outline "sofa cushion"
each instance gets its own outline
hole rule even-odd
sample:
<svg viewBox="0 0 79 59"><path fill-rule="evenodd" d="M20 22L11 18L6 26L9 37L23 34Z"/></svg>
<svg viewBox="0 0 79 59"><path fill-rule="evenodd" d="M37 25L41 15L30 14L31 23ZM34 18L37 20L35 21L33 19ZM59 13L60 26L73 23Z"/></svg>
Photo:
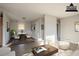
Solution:
<svg viewBox="0 0 79 59"><path fill-rule="evenodd" d="M31 52L27 53L26 53L23 55L21 56L33 56L33 53Z"/></svg>
<svg viewBox="0 0 79 59"><path fill-rule="evenodd" d="M12 51L7 54L4 56L15 56L15 51Z"/></svg>
<svg viewBox="0 0 79 59"><path fill-rule="evenodd" d="M5 55L9 53L11 49L8 47L1 47L0 50L0 56L1 56Z"/></svg>
<svg viewBox="0 0 79 59"><path fill-rule="evenodd" d="M59 41L59 48L62 49L69 49L70 45L70 42L64 41Z"/></svg>
<svg viewBox="0 0 79 59"><path fill-rule="evenodd" d="M78 43L76 43L70 42L70 46L69 49L72 50L76 50L78 47Z"/></svg>
<svg viewBox="0 0 79 59"><path fill-rule="evenodd" d="M12 50L8 47L1 47L0 50L0 56L15 56L15 51L10 51Z"/></svg>

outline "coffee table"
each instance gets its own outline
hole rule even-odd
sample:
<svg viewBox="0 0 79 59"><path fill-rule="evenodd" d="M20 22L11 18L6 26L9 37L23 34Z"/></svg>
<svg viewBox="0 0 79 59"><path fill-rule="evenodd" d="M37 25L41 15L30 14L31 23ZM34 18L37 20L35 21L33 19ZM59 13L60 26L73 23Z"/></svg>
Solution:
<svg viewBox="0 0 79 59"><path fill-rule="evenodd" d="M32 53L36 56L49 56L58 52L58 49L52 46L48 45L43 45L37 47L45 47L47 50L43 51L39 53L37 53L34 49L34 48L38 48L36 47L33 48Z"/></svg>

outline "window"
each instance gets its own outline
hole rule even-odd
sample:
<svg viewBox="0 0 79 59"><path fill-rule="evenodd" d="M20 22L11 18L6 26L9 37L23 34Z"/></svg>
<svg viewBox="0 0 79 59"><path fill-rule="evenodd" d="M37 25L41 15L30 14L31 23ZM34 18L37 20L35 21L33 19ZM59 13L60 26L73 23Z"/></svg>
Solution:
<svg viewBox="0 0 79 59"><path fill-rule="evenodd" d="M79 32L79 22L76 22L75 25L75 31L78 32Z"/></svg>
<svg viewBox="0 0 79 59"><path fill-rule="evenodd" d="M18 30L20 30L20 31L25 29L25 28L24 24L19 24L18 26Z"/></svg>

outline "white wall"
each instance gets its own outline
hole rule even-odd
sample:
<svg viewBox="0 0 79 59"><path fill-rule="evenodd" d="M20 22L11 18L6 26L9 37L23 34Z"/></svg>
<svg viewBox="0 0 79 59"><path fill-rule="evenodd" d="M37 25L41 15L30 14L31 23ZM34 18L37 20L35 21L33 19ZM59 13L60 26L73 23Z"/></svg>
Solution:
<svg viewBox="0 0 79 59"><path fill-rule="evenodd" d="M57 40L57 24L56 26L57 22L57 18L53 16L47 15L45 15L45 19L44 26L45 26L44 33L45 38L43 39L48 40L52 40L52 42L58 41Z"/></svg>
<svg viewBox="0 0 79 59"><path fill-rule="evenodd" d="M17 30L18 26L17 28L18 24L17 21L14 21L10 20L10 29L12 30L13 29Z"/></svg>
<svg viewBox="0 0 79 59"><path fill-rule="evenodd" d="M7 32L7 21L9 24L9 20L5 13L3 13L3 46L6 46L7 42L8 44L9 38L9 32Z"/></svg>
<svg viewBox="0 0 79 59"><path fill-rule="evenodd" d="M43 35L44 37L43 32L41 29L41 25L45 23L44 22L43 19L44 21L43 17L39 17L41 18L38 18L33 21L32 22L32 26L35 25L35 30L32 30L32 37L38 40L39 41L43 40L43 36L42 38Z"/></svg>
<svg viewBox="0 0 79 59"><path fill-rule="evenodd" d="M4 11L2 10L4 9L0 8L0 12Z"/></svg>
<svg viewBox="0 0 79 59"><path fill-rule="evenodd" d="M73 42L75 42L79 41L79 32L75 32L75 22L79 21L79 15L75 15L77 16L73 16L66 18L62 19L61 22L61 40L65 40Z"/></svg>
<svg viewBox="0 0 79 59"><path fill-rule="evenodd" d="M9 40L9 32L7 32L7 23L6 25L7 21L9 24L9 18L8 18L5 10L1 8L0 7L0 12L3 12L3 35L2 46L6 46Z"/></svg>

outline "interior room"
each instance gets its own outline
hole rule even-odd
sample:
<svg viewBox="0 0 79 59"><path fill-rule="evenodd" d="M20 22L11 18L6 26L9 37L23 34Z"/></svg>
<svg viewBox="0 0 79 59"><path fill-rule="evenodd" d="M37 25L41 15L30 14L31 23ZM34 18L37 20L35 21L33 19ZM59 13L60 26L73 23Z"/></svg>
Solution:
<svg viewBox="0 0 79 59"><path fill-rule="evenodd" d="M0 56L79 56L79 3L0 3L0 51L4 51L0 53Z"/></svg>

